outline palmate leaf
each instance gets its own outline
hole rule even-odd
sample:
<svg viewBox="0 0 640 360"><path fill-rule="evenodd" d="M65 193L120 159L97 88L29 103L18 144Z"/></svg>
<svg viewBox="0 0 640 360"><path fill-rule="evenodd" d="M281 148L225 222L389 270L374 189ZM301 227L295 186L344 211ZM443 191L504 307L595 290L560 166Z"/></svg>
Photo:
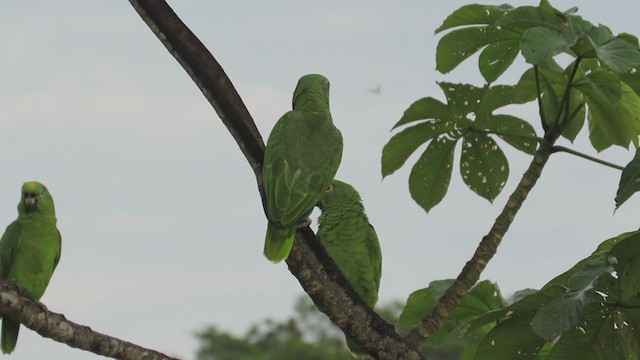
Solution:
<svg viewBox="0 0 640 360"><path fill-rule="evenodd" d="M420 158L413 167L409 179L409 189L412 197L424 210L428 212L443 199L447 192L451 176L453 164L453 158L456 142L455 140L444 137L440 137L431 141L427 148Z"/></svg>
<svg viewBox="0 0 640 360"><path fill-rule="evenodd" d="M505 155L495 142L487 135L470 132L465 134L462 149L462 153L460 163L460 170L463 180L471 190L491 202L498 196L505 184L509 174L509 165Z"/></svg>
<svg viewBox="0 0 640 360"><path fill-rule="evenodd" d="M597 57L605 64L609 66L612 70L620 74L623 74L640 65L640 51L637 45L635 46L620 38L615 38L599 46L593 43Z"/></svg>
<svg viewBox="0 0 640 360"><path fill-rule="evenodd" d="M460 325L465 325L470 323L479 316L491 310L503 308L505 304L500 291L496 284L486 280L484 280L475 285L460 301L459 305L449 316L444 326L431 336L428 343L433 344L438 344L451 334L456 328L460 329ZM399 318L398 325L398 331L402 334L407 332L421 321L431 310L436 304L438 298L443 295L447 288L453 283L452 279L431 282L427 288L414 291L409 297L405 306Z"/></svg>
<svg viewBox="0 0 640 360"><path fill-rule="evenodd" d="M536 132L532 125L524 120L510 115L499 114L488 116L482 123L482 127L490 132L494 133L506 142L515 148L528 154L533 155L537 149Z"/></svg>
<svg viewBox="0 0 640 360"><path fill-rule="evenodd" d="M622 92L620 100L613 104L610 103L607 98L594 91L590 91L586 89L581 89L585 97L586 102L588 106L588 118L590 134L590 138L592 145L597 151L601 151L613 145L617 145L627 148L631 142L637 147L640 133L640 98L627 84L621 83Z"/></svg>
<svg viewBox="0 0 640 360"><path fill-rule="evenodd" d="M509 166L506 157L493 139L487 135L500 129L505 132L498 135L517 148L532 154L535 149L535 134L533 127L514 117L493 115L494 110L517 102L515 96L515 87L505 85L478 87L467 84L456 84L443 82L439 84L447 100L446 104L430 97L418 100L409 107L393 128L420 121L416 125L406 128L393 136L383 149L381 164L383 177L393 173L406 163L407 159L423 144L430 143L413 167L409 179L409 187L413 199L428 212L444 198L450 182L456 143L462 138L464 142L461 164L461 173L466 184L475 192L491 201L500 193L507 179Z"/></svg>
<svg viewBox="0 0 640 360"><path fill-rule="evenodd" d="M620 207L625 202L634 194L638 191L640 191L640 148L636 150L634 158L627 164L622 172L615 200L616 204L616 209Z"/></svg>

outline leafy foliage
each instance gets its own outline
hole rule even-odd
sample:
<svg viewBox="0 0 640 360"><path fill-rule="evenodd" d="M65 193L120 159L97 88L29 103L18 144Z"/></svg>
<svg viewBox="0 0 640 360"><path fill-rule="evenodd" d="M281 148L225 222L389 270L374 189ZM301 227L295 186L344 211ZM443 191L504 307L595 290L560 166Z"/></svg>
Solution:
<svg viewBox="0 0 640 360"><path fill-rule="evenodd" d="M420 99L410 106L396 125L397 127L419 121L420 123L407 128L395 135L383 149L382 164L383 176L387 176L400 168L417 148L425 143L429 144L417 163L413 166L409 180L412 197L427 211L439 203L447 192L451 176L455 146L458 141L462 141L462 153L460 163L460 170L464 181L471 190L491 201L501 192L509 173L508 161L497 143L487 134L494 133L519 150L532 154L535 150L535 132L532 126L521 119L512 116L493 114L494 110L516 102L514 86L487 86L480 88L466 84L443 83L439 85L447 97L447 105L431 97Z"/></svg>
<svg viewBox="0 0 640 360"><path fill-rule="evenodd" d="M500 138L519 150L533 155L540 141L555 142L560 135L573 142L588 121L589 137L595 150L601 151L613 145L628 147L632 143L637 147L640 134L640 49L637 37L627 34L615 34L605 25L595 25L576 14L577 7L563 12L556 9L546 0L542 0L538 6L485 5L475 4L463 6L448 16L435 33L444 33L438 44L436 55L437 69L443 73L450 72L475 53L480 52L478 67L487 84L481 87L468 84L439 83L446 97L446 104L429 96L418 100L407 109L394 128L418 122L394 135L384 147L382 157L382 176L387 176L403 166L411 155L423 144L429 144L413 167L409 179L409 187L413 199L428 212L445 197L450 182L456 143L462 141L460 169L463 180L472 191L492 202L501 191L509 175L509 164L495 137ZM538 102L540 118L544 136L538 137L531 123L508 114L493 114L501 107L534 101ZM522 76L516 85L492 85L513 63L518 54L531 66ZM571 60L567 65L560 65L560 59L566 62L567 54Z"/></svg>

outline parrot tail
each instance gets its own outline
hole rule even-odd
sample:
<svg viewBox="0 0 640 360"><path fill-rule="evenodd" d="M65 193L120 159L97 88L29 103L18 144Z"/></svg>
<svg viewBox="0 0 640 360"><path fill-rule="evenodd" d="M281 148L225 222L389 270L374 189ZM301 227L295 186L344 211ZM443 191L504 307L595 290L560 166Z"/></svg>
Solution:
<svg viewBox="0 0 640 360"><path fill-rule="evenodd" d="M0 340L0 348L4 354L8 354L12 352L15 348L17 341L20 324L7 317L2 317L2 326Z"/></svg>
<svg viewBox="0 0 640 360"><path fill-rule="evenodd" d="M270 222L269 221L266 236L264 250L264 254L271 262L277 263L287 258L293 246L293 244L295 239L296 227L286 228L281 228Z"/></svg>
<svg viewBox="0 0 640 360"><path fill-rule="evenodd" d="M366 351L359 345L353 340L347 337L346 340L347 346L353 357L357 359L363 358L367 356L368 355Z"/></svg>

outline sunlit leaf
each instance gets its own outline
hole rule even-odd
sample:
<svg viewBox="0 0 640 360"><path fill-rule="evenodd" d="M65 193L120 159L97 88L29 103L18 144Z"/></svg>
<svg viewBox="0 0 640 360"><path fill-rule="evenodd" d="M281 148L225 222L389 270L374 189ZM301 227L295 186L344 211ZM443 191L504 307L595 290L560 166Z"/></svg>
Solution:
<svg viewBox="0 0 640 360"><path fill-rule="evenodd" d="M622 87L620 77L616 74L608 70L600 68L598 68L589 72L584 78L580 79L574 83L574 87L587 92L591 91L599 96L606 98L609 102L613 104L620 100L622 93Z"/></svg>
<svg viewBox="0 0 640 360"><path fill-rule="evenodd" d="M506 157L495 141L486 135L473 132L469 132L464 137L460 167L461 173L464 181L470 189L479 195L492 202L501 191L505 184L509 174L509 166Z"/></svg>
<svg viewBox="0 0 640 360"><path fill-rule="evenodd" d="M427 148L420 158L413 167L409 179L409 187L412 197L425 211L429 211L443 199L447 191L451 176L453 162L453 158L456 141L452 139L441 137L431 141Z"/></svg>

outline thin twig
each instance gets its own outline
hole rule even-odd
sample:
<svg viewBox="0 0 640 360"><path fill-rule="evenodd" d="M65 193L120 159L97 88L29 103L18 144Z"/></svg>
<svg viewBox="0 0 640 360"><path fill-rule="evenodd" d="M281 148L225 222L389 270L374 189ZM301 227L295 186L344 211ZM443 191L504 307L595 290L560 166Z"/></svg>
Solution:
<svg viewBox="0 0 640 360"><path fill-rule="evenodd" d="M599 164L607 166L614 169L620 170L624 170L624 166L622 166L591 156L571 149L563 146L555 145L557 146L553 146L552 151L553 153L560 152L565 152L579 157Z"/></svg>

